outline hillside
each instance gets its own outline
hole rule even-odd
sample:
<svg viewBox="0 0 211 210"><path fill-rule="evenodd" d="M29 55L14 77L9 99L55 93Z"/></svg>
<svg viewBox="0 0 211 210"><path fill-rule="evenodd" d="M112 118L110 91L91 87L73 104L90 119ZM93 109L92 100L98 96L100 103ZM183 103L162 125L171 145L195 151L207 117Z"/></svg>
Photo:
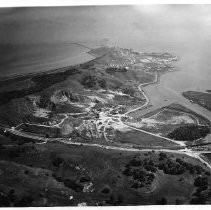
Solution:
<svg viewBox="0 0 211 210"><path fill-rule="evenodd" d="M70 113L89 112L95 106L105 106L118 105L122 105L121 109L127 110L128 106L132 106L138 103L143 103L145 99L137 88L137 85L141 82L149 82L153 81L155 77L149 68L149 62L145 61L147 56L153 66L158 65L162 65L166 68L170 68L167 63L167 59L165 54L158 57L157 54L141 54L126 49L106 47L95 49L89 52L98 56L93 60L86 63L71 67L67 67L44 73L33 74L6 80L0 82L0 123L12 126L27 122L42 122L51 121L51 118L60 113ZM174 57L168 57L169 63Z"/></svg>

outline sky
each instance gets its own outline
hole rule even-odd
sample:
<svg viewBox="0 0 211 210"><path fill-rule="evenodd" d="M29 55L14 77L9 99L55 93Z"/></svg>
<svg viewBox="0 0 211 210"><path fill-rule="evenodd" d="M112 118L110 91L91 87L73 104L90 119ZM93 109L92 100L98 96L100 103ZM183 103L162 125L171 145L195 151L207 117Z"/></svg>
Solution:
<svg viewBox="0 0 211 210"><path fill-rule="evenodd" d="M52 43L60 43L84 41L115 37L134 37L151 41L175 40L180 41L209 39L211 35L211 5L135 5L131 6L99 6L79 7L35 8L0 8L0 44L4 44L8 43L13 44Z"/></svg>

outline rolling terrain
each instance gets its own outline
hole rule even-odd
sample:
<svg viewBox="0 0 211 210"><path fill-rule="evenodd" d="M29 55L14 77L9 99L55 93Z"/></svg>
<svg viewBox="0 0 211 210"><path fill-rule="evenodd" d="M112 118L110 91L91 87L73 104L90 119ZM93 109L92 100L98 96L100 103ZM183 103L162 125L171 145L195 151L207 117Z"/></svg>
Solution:
<svg viewBox="0 0 211 210"><path fill-rule="evenodd" d="M177 57L167 53L140 53L127 49L115 47L101 47L88 52L96 58L91 61L46 72L19 76L0 81L0 122L1 126L0 151L0 166L1 206L41 206L128 205L165 204L210 204L211 164L201 156L209 154L209 149L200 151L198 149L206 135L210 133L210 123L207 119L185 107L178 104L171 104L143 115L141 110L150 108L150 96L147 96L144 90L145 86L159 82L159 78L165 73L176 70L173 65Z"/></svg>

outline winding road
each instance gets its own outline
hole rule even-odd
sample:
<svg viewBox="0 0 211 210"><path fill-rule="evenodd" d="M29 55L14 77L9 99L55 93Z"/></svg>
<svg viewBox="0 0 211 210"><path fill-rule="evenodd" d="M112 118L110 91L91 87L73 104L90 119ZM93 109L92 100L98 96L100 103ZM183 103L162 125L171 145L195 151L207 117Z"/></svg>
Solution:
<svg viewBox="0 0 211 210"><path fill-rule="evenodd" d="M203 159L200 155L203 154L211 153L211 151L194 151L190 149L186 148L186 145L184 141L176 141L169 138L160 136L160 135L149 132L146 131L132 126L128 125L121 120L123 116L125 116L131 113L136 111L141 110L149 105L150 101L149 99L143 90L143 86L148 86L146 85L154 84L158 82L158 74L155 74L156 76L155 80L152 82L147 83L143 83L138 86L139 91L142 93L146 101L143 105L132 110L130 110L121 116L119 117L119 121L129 128L135 130L140 131L144 133L164 139L168 141L170 141L179 145L182 147L185 147L185 149L179 150L160 149L142 149L140 150L128 148L126 149L120 148L126 151L151 151L153 150L158 151L169 152L174 153L185 154L189 156L193 157L197 159L204 164L211 170L211 165ZM107 141L106 132L105 134L106 126L109 124L107 123L104 129L104 137ZM109 149L114 149L114 147L113 147ZM117 149L116 146L115 149Z"/></svg>
<svg viewBox="0 0 211 210"><path fill-rule="evenodd" d="M156 77L154 81L152 82L140 84L138 87L139 90L143 95L146 101L143 105L127 112L126 113L121 115L121 114L114 116L116 120L117 120L125 126L131 129L136 130L164 139L175 143L181 146L184 149L174 150L161 148L159 149L154 148L150 149L143 149L135 148L131 146L125 147L127 146L115 146L98 144L74 142L71 139L67 140L63 138L46 138L33 135L26 133L16 129L19 125L15 127L9 128L4 128L5 130L6 131L16 135L41 141L43 141L38 143L38 144L42 143L46 143L49 141L57 141L62 142L66 144L82 146L97 147L104 149L117 150L121 151L136 152L149 152L154 150L155 151L172 153L183 154L193 157L197 159L204 164L211 170L211 165L203 159L200 155L202 154L211 153L211 151L194 151L190 149L186 148L186 146L184 142L178 141L173 140L159 135L148 132L138 128L135 128L131 126L126 124L121 120L123 116L125 116L129 114L138 110L141 110L149 105L150 100L149 99L143 90L143 86L144 86L156 83L158 80L158 76L156 73ZM112 119L111 115L110 117L106 116L105 125L104 124L103 134L106 141L113 142L107 138L106 135L106 129L108 125L112 120ZM58 123L52 126L58 126L64 122L64 120L68 118L68 114L64 114L65 117ZM42 126L46 126L44 125L39 125Z"/></svg>

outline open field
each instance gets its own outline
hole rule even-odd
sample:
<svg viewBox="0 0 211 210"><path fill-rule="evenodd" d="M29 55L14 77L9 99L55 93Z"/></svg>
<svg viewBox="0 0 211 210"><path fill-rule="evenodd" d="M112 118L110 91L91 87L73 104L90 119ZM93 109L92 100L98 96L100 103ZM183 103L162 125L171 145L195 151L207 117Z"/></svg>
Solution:
<svg viewBox="0 0 211 210"><path fill-rule="evenodd" d="M123 143L127 143L134 144L145 147L149 148L156 147L173 147L178 145L174 143L166 140L159 137L153 136L152 135L135 130L131 130L131 131L122 132L118 131L116 131L115 136L115 141Z"/></svg>
<svg viewBox="0 0 211 210"><path fill-rule="evenodd" d="M183 96L192 102L195 103L199 104L199 105L204 107L205 108L209 110L211 110L211 95L209 91L207 93L203 92L192 91L188 91L183 93Z"/></svg>
<svg viewBox="0 0 211 210"><path fill-rule="evenodd" d="M181 204L192 202L197 187L193 185L194 181L200 174L210 182L210 178L205 167L195 159L186 156L186 155L145 152L141 153L121 152L81 146L70 146L59 143L53 143L16 146L10 147L2 146L0 156L1 160L0 165L1 172L0 176L2 197L1 202L9 202L11 206L24 206L77 205L83 202L87 205L125 205L156 204L163 202L170 204L180 203ZM165 171L162 164L166 165L169 160L173 168L182 163L180 171L176 172L170 171ZM147 175L148 179L142 180L142 173ZM132 175L127 174L126 169L130 168ZM206 201L201 198L201 202L210 202L208 197ZM205 194L210 191L210 186L208 190L203 190ZM175 162L177 158L184 162ZM141 175L135 175L135 170ZM191 163L187 166L183 163ZM190 174L189 170L194 170ZM171 174L178 173L177 176ZM28 158L24 158L27 154ZM41 185L36 183L44 183ZM196 167L192 166L199 165Z"/></svg>
<svg viewBox="0 0 211 210"><path fill-rule="evenodd" d="M136 115L132 112L128 114L128 116L124 121L129 125L142 130L166 137L170 137L172 139L178 140L191 141L196 140L207 135L210 131L210 122L203 117L180 105L176 104L171 104L171 105L155 110L146 114L142 116ZM190 129L196 131L195 133L190 133ZM176 134L176 132L181 134L180 136ZM183 134L184 131L184 136Z"/></svg>

